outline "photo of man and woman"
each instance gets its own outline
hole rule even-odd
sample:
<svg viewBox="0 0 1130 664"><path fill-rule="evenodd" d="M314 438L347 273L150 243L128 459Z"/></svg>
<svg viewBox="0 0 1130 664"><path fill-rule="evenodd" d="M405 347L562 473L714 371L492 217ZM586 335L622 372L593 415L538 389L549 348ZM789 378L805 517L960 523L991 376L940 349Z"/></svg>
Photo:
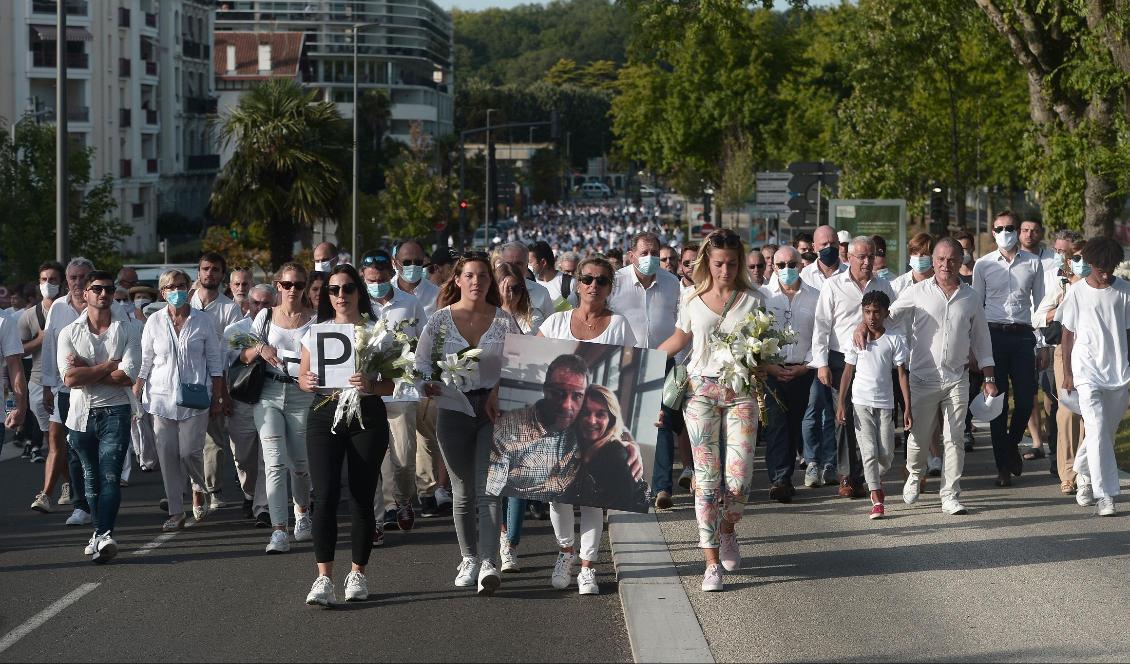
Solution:
<svg viewBox="0 0 1130 664"><path fill-rule="evenodd" d="M647 513L652 494L644 478L650 477L656 438L655 421L660 410L665 364L664 354L638 348L514 335L507 335L498 404L502 413L496 423L487 484L488 494Z"/></svg>

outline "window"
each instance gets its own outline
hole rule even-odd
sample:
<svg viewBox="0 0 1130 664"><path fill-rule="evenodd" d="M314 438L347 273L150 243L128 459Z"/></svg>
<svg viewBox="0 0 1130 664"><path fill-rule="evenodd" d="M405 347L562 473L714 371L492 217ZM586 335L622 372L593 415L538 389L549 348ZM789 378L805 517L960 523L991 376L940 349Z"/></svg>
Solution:
<svg viewBox="0 0 1130 664"><path fill-rule="evenodd" d="M260 44L258 48L258 71L262 73L272 71L271 60L271 44Z"/></svg>
<svg viewBox="0 0 1130 664"><path fill-rule="evenodd" d="M232 73L236 71L236 48L234 44L228 44L226 47L226 72Z"/></svg>

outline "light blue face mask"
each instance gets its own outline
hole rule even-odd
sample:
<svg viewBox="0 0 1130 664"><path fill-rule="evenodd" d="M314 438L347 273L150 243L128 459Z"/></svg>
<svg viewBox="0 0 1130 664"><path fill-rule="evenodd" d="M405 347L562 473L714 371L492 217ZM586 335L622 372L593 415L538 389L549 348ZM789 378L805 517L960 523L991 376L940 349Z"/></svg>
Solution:
<svg viewBox="0 0 1130 664"><path fill-rule="evenodd" d="M387 282L380 283L373 283L367 284L367 290L371 298L376 299L382 299L388 296L388 295L391 290L391 283Z"/></svg>
<svg viewBox="0 0 1130 664"><path fill-rule="evenodd" d="M1064 255L1057 252L1054 255L1054 266L1056 270L1062 270L1066 263Z"/></svg>
<svg viewBox="0 0 1130 664"><path fill-rule="evenodd" d="M651 255L647 256L640 256L637 260L637 268L642 275L649 276L656 274L659 266L659 260L658 256Z"/></svg>
<svg viewBox="0 0 1130 664"><path fill-rule="evenodd" d="M931 256L910 256L909 265L916 273L922 274L926 273L931 267Z"/></svg>
<svg viewBox="0 0 1130 664"><path fill-rule="evenodd" d="M787 267L782 270L778 270L778 277L784 285L791 287L799 278L799 270L796 268L791 268Z"/></svg>
<svg viewBox="0 0 1130 664"><path fill-rule="evenodd" d="M1082 278L1087 277L1091 272L1091 266L1085 262L1081 257L1080 259L1071 261L1071 269L1074 274Z"/></svg>
<svg viewBox="0 0 1130 664"><path fill-rule="evenodd" d="M400 277L405 281L409 283L417 283L423 278L424 269L422 266L410 265L404 265L400 271Z"/></svg>
<svg viewBox="0 0 1130 664"><path fill-rule="evenodd" d="M876 271L875 276L885 280L889 280L890 274L890 270L887 268L883 268Z"/></svg>
<svg viewBox="0 0 1130 664"><path fill-rule="evenodd" d="M185 290L177 290L175 291L169 291L166 296L166 301L175 308L183 307L188 302L188 292Z"/></svg>

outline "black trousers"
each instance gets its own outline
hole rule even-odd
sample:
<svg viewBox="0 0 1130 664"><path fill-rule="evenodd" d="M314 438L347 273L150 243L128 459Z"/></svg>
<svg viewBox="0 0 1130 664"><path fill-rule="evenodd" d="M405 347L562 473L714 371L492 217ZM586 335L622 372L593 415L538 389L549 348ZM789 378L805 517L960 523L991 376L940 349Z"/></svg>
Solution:
<svg viewBox="0 0 1130 664"><path fill-rule="evenodd" d="M306 439L310 473L317 504L312 517L312 531L316 563L333 563L338 534L337 509L341 496L341 471L343 461L348 458L348 481L351 500L351 534L352 562L362 566L367 565L372 548L372 539L376 525L374 513L374 495L390 436L385 405L379 396L368 396L361 399L361 424L356 419L347 426L340 422L335 433L330 431L337 404L335 400L315 409L324 398L317 395L308 416Z"/></svg>

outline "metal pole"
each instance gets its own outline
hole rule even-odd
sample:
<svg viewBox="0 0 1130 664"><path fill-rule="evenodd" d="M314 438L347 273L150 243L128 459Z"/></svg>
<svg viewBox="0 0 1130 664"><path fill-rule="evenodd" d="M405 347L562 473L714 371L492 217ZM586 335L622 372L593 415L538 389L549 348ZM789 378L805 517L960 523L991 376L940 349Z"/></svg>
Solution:
<svg viewBox="0 0 1130 664"><path fill-rule="evenodd" d="M491 175L490 171L491 161L491 151L490 147L491 141L491 114L497 109L487 109L486 116L486 137L485 188L484 223L484 238L486 245L486 249L489 250L491 245L489 232L491 209L491 198L490 194L491 190Z"/></svg>
<svg viewBox="0 0 1130 664"><path fill-rule="evenodd" d="M460 177L459 200L459 242L461 250L468 249L465 238L467 210L462 205L464 198L465 174L465 151L463 134L460 134Z"/></svg>
<svg viewBox="0 0 1130 664"><path fill-rule="evenodd" d="M57 68L56 83L57 87L56 104L56 262L65 263L68 253L67 220L68 216L67 203L68 186L69 182L67 165L68 151L68 127L66 82L67 78L67 70L66 1L60 0L57 3L57 25L56 46Z"/></svg>
<svg viewBox="0 0 1130 664"><path fill-rule="evenodd" d="M358 174L359 166L358 143L359 112L358 87L358 45L360 24L354 24L353 29L353 74L352 78L353 106L352 131L352 207L351 214L352 220L351 247L351 255L354 265L358 265L357 240L358 197L359 179Z"/></svg>

